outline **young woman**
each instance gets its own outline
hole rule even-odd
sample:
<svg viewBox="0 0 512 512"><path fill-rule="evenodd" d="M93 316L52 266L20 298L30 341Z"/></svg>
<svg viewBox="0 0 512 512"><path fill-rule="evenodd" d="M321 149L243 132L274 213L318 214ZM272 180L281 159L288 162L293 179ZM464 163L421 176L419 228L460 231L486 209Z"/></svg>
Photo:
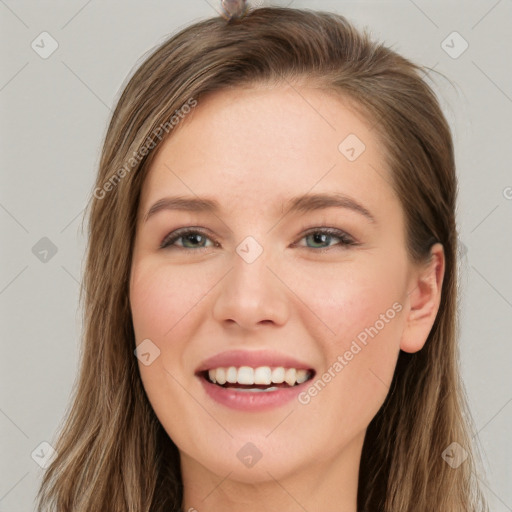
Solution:
<svg viewBox="0 0 512 512"><path fill-rule="evenodd" d="M340 15L292 9L262 8L228 20L216 18L193 24L161 45L139 68L124 89L108 129L90 208L88 257L84 280L85 330L81 370L73 403L55 448L58 454L45 474L39 496L39 510L132 512L209 511L464 512L488 510L478 485L478 458L471 444L471 425L458 368L456 336L457 240L455 213L457 187L451 133L433 92L422 78L421 68L359 32Z"/></svg>

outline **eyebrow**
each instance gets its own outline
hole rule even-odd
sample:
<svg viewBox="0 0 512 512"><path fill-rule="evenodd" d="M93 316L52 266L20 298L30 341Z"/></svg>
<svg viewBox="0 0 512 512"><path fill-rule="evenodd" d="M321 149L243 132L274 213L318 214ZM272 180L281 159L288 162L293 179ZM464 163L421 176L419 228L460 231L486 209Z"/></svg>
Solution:
<svg viewBox="0 0 512 512"><path fill-rule="evenodd" d="M317 193L315 194L307 194L291 198L286 202L284 207L288 213L304 213L334 207L351 210L364 216L375 224L375 218L370 211L354 199L346 195L339 193ZM175 210L213 213L217 214L221 209L220 205L216 200L205 197L181 196L175 197L166 197L159 200L152 205L144 216L144 222L159 211L166 210Z"/></svg>

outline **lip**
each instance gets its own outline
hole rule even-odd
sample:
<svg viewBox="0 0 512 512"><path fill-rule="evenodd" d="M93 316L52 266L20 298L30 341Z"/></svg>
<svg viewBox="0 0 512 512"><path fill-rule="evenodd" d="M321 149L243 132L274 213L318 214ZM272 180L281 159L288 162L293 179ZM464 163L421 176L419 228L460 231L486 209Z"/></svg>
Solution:
<svg viewBox="0 0 512 512"><path fill-rule="evenodd" d="M266 392L237 391L233 388L224 388L216 384L210 382L202 376L198 376L204 389L208 396L216 402L229 408L241 411L257 412L281 406L296 398L298 394L306 389L310 384L310 380L289 388L279 388L274 391Z"/></svg>
<svg viewBox="0 0 512 512"><path fill-rule="evenodd" d="M310 385L310 379L300 384L286 388L279 388L274 391L264 392L238 391L233 388L224 388L211 382L205 378L206 371L214 368L235 366L233 367L249 366L254 368L262 366L291 368L309 370L313 372L313 378L316 372L311 366L297 359L275 351L260 351L232 350L217 354L203 361L195 372L208 396L217 403L236 410L257 412L281 406L297 397L298 394Z"/></svg>
<svg viewBox="0 0 512 512"><path fill-rule="evenodd" d="M262 366L277 367L293 368L297 369L314 370L311 366L299 360L281 353L273 351L258 351L236 350L232 350L217 354L203 361L199 367L195 371L196 375L200 373L211 369L234 366L234 367L249 366L254 368Z"/></svg>

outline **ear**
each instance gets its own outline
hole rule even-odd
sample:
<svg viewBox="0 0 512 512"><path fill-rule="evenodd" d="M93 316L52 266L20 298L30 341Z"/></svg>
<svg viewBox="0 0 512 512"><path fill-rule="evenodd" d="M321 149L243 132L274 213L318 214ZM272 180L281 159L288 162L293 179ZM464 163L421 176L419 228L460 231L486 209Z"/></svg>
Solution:
<svg viewBox="0 0 512 512"><path fill-rule="evenodd" d="M429 262L414 270L410 281L409 306L405 326L400 345L401 350L412 354L422 349L431 330L438 312L441 299L442 286L445 270L445 258L443 246L439 243L435 243L431 249L431 256Z"/></svg>

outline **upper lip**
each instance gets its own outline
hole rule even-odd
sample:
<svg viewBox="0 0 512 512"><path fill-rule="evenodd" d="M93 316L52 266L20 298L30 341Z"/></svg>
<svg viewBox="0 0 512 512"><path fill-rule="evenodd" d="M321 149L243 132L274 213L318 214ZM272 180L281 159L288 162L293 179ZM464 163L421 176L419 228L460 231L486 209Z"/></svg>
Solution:
<svg viewBox="0 0 512 512"><path fill-rule="evenodd" d="M231 350L219 353L203 361L196 370L197 373L216 368L233 366L236 367L247 366L255 368L264 366L275 367L280 367L311 370L311 366L292 357L278 352L266 351Z"/></svg>

